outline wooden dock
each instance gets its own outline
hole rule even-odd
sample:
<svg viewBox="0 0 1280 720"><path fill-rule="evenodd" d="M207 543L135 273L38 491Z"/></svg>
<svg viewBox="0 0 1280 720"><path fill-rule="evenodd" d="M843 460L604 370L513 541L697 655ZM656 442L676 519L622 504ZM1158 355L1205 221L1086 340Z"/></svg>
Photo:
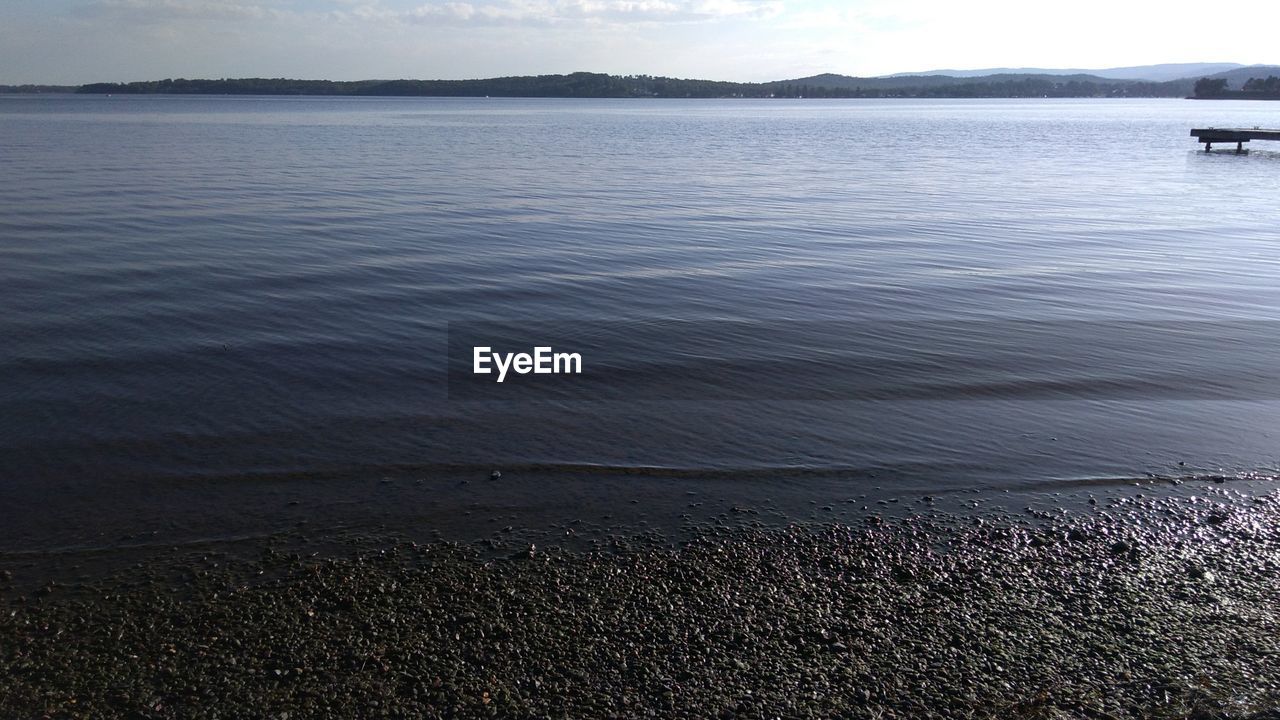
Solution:
<svg viewBox="0 0 1280 720"><path fill-rule="evenodd" d="M1236 153L1244 152L1243 143L1253 140L1280 140L1280 130L1274 129L1264 129L1256 128L1195 128L1190 131L1191 136L1197 137L1197 141L1205 144L1205 152L1210 151L1213 143L1223 143L1236 142Z"/></svg>

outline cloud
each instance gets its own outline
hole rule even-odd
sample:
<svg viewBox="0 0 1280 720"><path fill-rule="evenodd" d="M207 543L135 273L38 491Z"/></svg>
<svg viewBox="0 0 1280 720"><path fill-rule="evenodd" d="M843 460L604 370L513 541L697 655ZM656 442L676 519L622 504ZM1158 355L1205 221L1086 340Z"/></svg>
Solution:
<svg viewBox="0 0 1280 720"><path fill-rule="evenodd" d="M96 0L83 8L83 12L89 16L107 17L135 22L161 23L165 22L199 20L240 21L259 21L284 18L293 13L260 4L250 4L212 0Z"/></svg>
<svg viewBox="0 0 1280 720"><path fill-rule="evenodd" d="M772 18L784 10L783 0L434 0L409 5L399 0L315 0L305 3L293 0L88 0L76 14L100 22L115 22L133 26L255 23L280 22L313 30L322 25L358 26L371 30L408 26L474 27L491 26L613 26L709 23L724 20L746 20Z"/></svg>
<svg viewBox="0 0 1280 720"><path fill-rule="evenodd" d="M782 9L782 0L503 0L496 2L429 2L408 10L389 10L379 6L366 6L356 13L366 18L388 19L408 23L484 25L509 24L544 25L582 23L630 24L635 23L693 23L735 18L764 18L778 14Z"/></svg>
<svg viewBox="0 0 1280 720"><path fill-rule="evenodd" d="M774 16L784 12L784 3L779 0L703 0L695 4L695 12L707 17L729 17L740 16L765 18Z"/></svg>

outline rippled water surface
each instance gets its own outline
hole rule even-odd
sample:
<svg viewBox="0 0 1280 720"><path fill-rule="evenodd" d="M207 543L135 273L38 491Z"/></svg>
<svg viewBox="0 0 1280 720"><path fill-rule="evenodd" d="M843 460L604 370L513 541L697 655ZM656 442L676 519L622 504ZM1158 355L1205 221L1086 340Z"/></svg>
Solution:
<svg viewBox="0 0 1280 720"><path fill-rule="evenodd" d="M190 97L0 97L0 470L7 493L29 498L59 487L127 496L133 482L287 474L301 483L316 472L371 476L398 469L521 467L615 473L657 468L675 478L819 475L856 487L877 482L943 488L1182 473L1265 474L1277 468L1280 278L1280 150L1259 141L1248 155L1199 151L1190 126L1278 126L1277 104L1221 101L671 101ZM449 336L485 339L496 323L533 345L543 334L582 352L593 374L547 386L466 394L446 373Z"/></svg>

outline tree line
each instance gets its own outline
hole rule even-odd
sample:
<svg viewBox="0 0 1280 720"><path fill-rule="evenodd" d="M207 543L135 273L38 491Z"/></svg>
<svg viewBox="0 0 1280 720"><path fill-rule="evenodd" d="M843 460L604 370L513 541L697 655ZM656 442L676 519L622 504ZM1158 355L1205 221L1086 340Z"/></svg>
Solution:
<svg viewBox="0 0 1280 720"><path fill-rule="evenodd" d="M657 97L662 98L877 98L916 97L937 98L1106 97L1183 97L1190 89L1186 83L1057 79L1052 76L991 76L939 85L925 85L906 77L900 86L885 85L881 78L862 87L855 78L842 78L839 85L810 82L784 81L760 83L744 83L636 75L623 76L580 72L563 75L518 76L467 80L378 80L344 81L251 78L229 79L175 79L122 83L97 83L81 86L76 92L103 94L186 94L397 96L613 98Z"/></svg>
<svg viewBox="0 0 1280 720"><path fill-rule="evenodd" d="M1228 80L1224 78L1202 78L1196 81L1194 88L1194 97L1204 99L1280 99L1280 77L1272 75L1265 78L1257 78L1251 77L1245 81L1239 90L1230 89Z"/></svg>
<svg viewBox="0 0 1280 720"><path fill-rule="evenodd" d="M35 85L37 84L25 84L21 85L0 85L0 94L37 94L60 93L70 93L78 91L79 86Z"/></svg>

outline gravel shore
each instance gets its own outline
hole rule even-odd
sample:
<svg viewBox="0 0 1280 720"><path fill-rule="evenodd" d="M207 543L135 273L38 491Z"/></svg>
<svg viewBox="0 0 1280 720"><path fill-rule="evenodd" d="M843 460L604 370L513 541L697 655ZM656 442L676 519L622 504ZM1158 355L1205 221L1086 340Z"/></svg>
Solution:
<svg viewBox="0 0 1280 720"><path fill-rule="evenodd" d="M1077 517L1010 516L994 521L939 512L840 523L714 528L678 547L657 534L620 540L600 552L527 547L484 553L476 546L363 538L344 549L312 557L296 552L286 536L265 541L250 559L215 553L150 560L127 572L79 586L47 585L24 597L12 589L0 606L0 717L279 718L377 717L626 718L831 718L1280 718L1280 498L1209 487L1199 494L1114 500Z"/></svg>

